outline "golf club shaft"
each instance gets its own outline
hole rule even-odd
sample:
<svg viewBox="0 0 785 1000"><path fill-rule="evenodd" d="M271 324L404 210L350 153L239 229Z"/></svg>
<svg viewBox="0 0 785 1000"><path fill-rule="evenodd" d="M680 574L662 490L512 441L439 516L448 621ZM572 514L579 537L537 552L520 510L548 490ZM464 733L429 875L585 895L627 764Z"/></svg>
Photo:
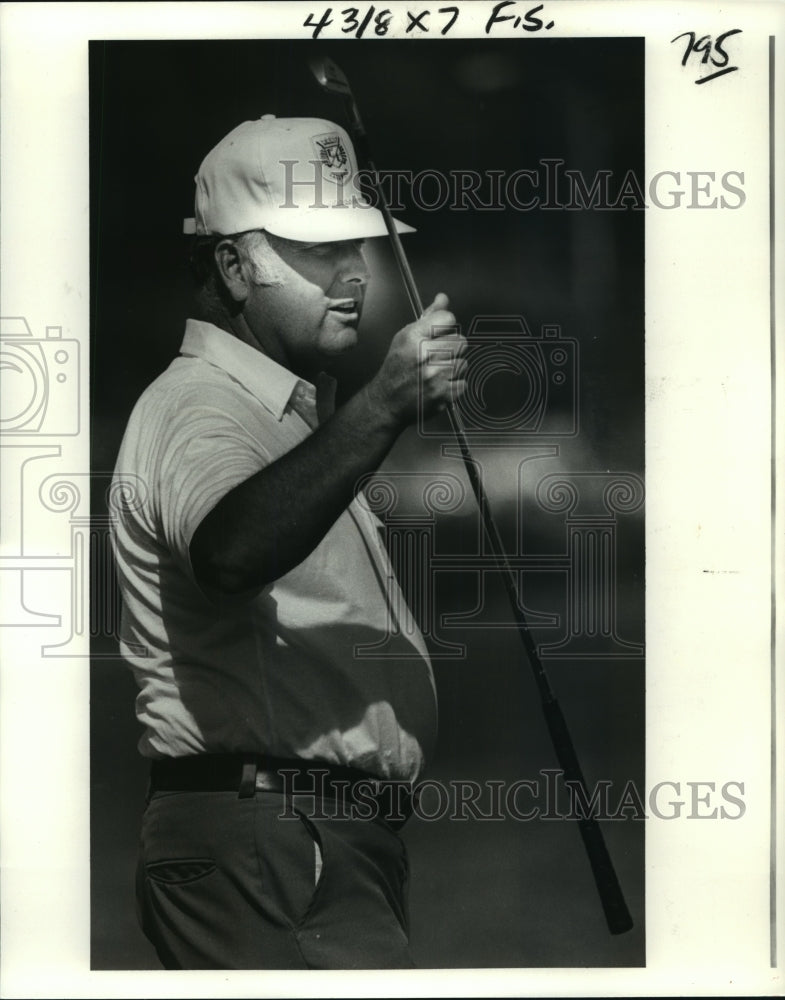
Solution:
<svg viewBox="0 0 785 1000"><path fill-rule="evenodd" d="M447 409L453 433L459 448L481 516L486 536L511 601L523 642L534 671L541 697L550 702L555 702L555 697L539 658L521 607L516 576L511 567L491 510L478 465L473 459L461 416L456 407L451 404ZM344 97L347 115L360 159L366 163L371 176L370 183L375 193L377 205L382 214L401 276L406 289L415 318L420 318L424 311L422 300L393 218L382 192L378 170L370 154L368 139L353 96L349 94Z"/></svg>
<svg viewBox="0 0 785 1000"><path fill-rule="evenodd" d="M580 789L586 803L591 801L587 787L567 725L539 656L521 605L517 578L508 560L484 487L479 467L473 458L460 414L455 406L449 405L448 415L480 513L484 530L490 549L501 575L526 653L536 681L550 737L566 782ZM632 927L632 921L601 830L596 819L592 815L579 819L579 827L595 880L609 929L614 934L624 933ZM415 315L418 319L423 313L422 301L398 233L382 195L375 166L369 159L369 169L374 177L374 185L396 259Z"/></svg>
<svg viewBox="0 0 785 1000"><path fill-rule="evenodd" d="M358 111L356 103L351 95L345 95L344 100L345 107L350 123L350 127L359 159L366 164L369 172L372 176L371 185L375 192L378 207L381 212L392 245L395 258L415 316L417 319L424 313L424 307L403 246L390 210L382 193L378 170L371 156L366 132Z"/></svg>
<svg viewBox="0 0 785 1000"><path fill-rule="evenodd" d="M447 410L451 425L479 510L484 530L491 552L504 584L523 645L535 679L550 737L566 782L574 789L579 789L589 816L578 817L578 825L610 932L616 934L627 932L633 923L600 827L592 812L592 802L565 719L552 689L529 628L520 597L517 573L511 567L485 492L479 465L473 458L460 414L455 405L449 405ZM338 71L351 133L360 159L365 162L371 175L371 183L415 317L420 319L424 310L412 271L389 208L382 192L378 171L371 155L367 136L352 92L344 75Z"/></svg>

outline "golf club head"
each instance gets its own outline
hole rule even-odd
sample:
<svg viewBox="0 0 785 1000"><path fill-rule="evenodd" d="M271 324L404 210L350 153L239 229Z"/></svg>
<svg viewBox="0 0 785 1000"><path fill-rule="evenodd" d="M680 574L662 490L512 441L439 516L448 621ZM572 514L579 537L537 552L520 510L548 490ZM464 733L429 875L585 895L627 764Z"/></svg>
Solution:
<svg viewBox="0 0 785 1000"><path fill-rule="evenodd" d="M352 94L347 78L337 64L327 57L316 57L309 61L310 68L320 86L327 91L351 98Z"/></svg>

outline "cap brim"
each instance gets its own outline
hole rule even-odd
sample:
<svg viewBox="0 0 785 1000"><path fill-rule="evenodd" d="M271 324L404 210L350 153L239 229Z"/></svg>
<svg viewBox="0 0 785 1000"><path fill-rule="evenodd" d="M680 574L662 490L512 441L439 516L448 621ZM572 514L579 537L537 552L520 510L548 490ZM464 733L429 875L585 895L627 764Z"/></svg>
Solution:
<svg viewBox="0 0 785 1000"><path fill-rule="evenodd" d="M295 210L281 208L268 213L268 220L264 228L280 238L311 242L326 242L363 239L388 236L388 231L381 211L371 207L313 207L300 207ZM415 232L414 228L396 219L392 219L399 234Z"/></svg>
<svg viewBox="0 0 785 1000"><path fill-rule="evenodd" d="M237 232L258 228L265 230L278 237L304 242L331 242L388 236L383 214L377 208L348 206L340 207L309 207L299 206L290 208L266 209L256 221L249 219ZM416 229L398 219L393 219L398 234L416 233ZM197 233L195 219L184 219L183 231L187 234Z"/></svg>

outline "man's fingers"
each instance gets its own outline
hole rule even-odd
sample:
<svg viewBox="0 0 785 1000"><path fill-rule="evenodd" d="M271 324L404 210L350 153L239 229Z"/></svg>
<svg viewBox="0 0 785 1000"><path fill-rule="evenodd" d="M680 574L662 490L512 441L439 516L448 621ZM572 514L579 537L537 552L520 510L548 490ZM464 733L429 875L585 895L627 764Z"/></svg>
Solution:
<svg viewBox="0 0 785 1000"><path fill-rule="evenodd" d="M448 340L450 342L441 342L447 344L455 357L460 358L465 355L468 349L468 339L458 334Z"/></svg>
<svg viewBox="0 0 785 1000"><path fill-rule="evenodd" d="M460 337L460 328L453 313L447 310L437 310L427 316L427 325L425 333L429 338L434 339L451 336L456 337Z"/></svg>
<svg viewBox="0 0 785 1000"><path fill-rule="evenodd" d="M463 359L468 347L468 343L465 338L458 336L452 336L434 340L425 340L420 343L425 362L430 365L453 366L460 364L465 367L466 363Z"/></svg>
<svg viewBox="0 0 785 1000"><path fill-rule="evenodd" d="M468 361L464 358L459 358L453 366L451 380L455 382L465 379L468 369Z"/></svg>
<svg viewBox="0 0 785 1000"><path fill-rule="evenodd" d="M468 383L464 380L458 380L449 382L448 398L443 398L435 404L435 412L443 412L451 405L455 403L465 392Z"/></svg>
<svg viewBox="0 0 785 1000"><path fill-rule="evenodd" d="M423 316L428 315L437 310L443 310L448 308L449 302L449 298L445 293L439 292L436 295L433 301L423 312Z"/></svg>

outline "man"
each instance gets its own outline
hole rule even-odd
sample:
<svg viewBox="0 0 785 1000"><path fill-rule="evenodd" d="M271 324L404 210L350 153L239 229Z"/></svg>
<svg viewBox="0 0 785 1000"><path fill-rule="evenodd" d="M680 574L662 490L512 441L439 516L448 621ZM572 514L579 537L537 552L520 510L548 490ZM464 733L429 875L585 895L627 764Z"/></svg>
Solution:
<svg viewBox="0 0 785 1000"><path fill-rule="evenodd" d="M395 334L380 369L354 397L332 413L331 362L355 345L368 277L361 241L386 234L382 216L349 191L356 174L354 152L346 132L328 121L266 117L234 128L206 157L196 178L195 262L200 318L188 320L180 355L140 398L130 420L117 462L116 479L142 483L145 501L119 516L113 537L124 608L121 647L138 681L137 715L144 728L139 749L152 761L149 799L143 823L137 895L143 927L167 968L356 968L409 966L405 850L398 832L412 807L404 791L418 779L435 742L436 709L432 672L422 635L399 627L407 611L379 535L379 524L358 493L358 483L379 464L402 430L418 416L441 410L464 391L465 345L440 293L422 318ZM361 649L390 636L383 658L364 657Z"/></svg>

